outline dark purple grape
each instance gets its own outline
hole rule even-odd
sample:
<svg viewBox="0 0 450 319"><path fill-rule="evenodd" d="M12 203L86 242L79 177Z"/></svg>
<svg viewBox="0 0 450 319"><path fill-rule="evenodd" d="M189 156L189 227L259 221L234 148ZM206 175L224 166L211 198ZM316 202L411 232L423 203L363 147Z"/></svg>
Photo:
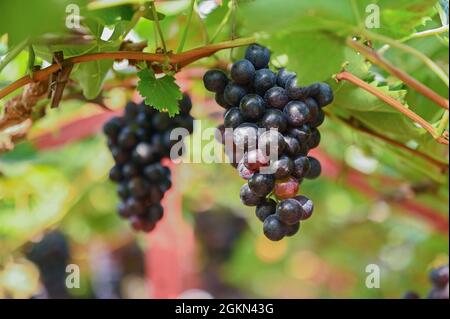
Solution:
<svg viewBox="0 0 450 319"><path fill-rule="evenodd" d="M233 136L233 140L237 148L242 150L255 149L257 145L258 131L258 126L252 123L243 123L234 129Z"/></svg>
<svg viewBox="0 0 450 319"><path fill-rule="evenodd" d="M299 195L294 198L301 204L301 205L304 211L304 214L302 215L301 220L305 220L309 218L310 218L313 213L314 209L314 205L312 200L311 200L305 196L301 195Z"/></svg>
<svg viewBox="0 0 450 319"><path fill-rule="evenodd" d="M267 69L260 69L255 72L254 81L254 86L256 93L262 96L266 93L266 91L275 86L276 82L276 76L271 70Z"/></svg>
<svg viewBox="0 0 450 319"><path fill-rule="evenodd" d="M263 99L259 95L255 94L247 94L241 99L239 107L242 115L247 120L253 121L257 121L263 116L265 109L265 103Z"/></svg>
<svg viewBox="0 0 450 319"><path fill-rule="evenodd" d="M111 149L111 153L114 159L117 164L122 165L126 163L126 162L130 160L130 152L119 147L114 147Z"/></svg>
<svg viewBox="0 0 450 319"><path fill-rule="evenodd" d="M257 196L262 197L264 197L268 195L273 189L275 185L275 179L273 175L267 174L255 173L248 181L248 185L251 191L252 190Z"/></svg>
<svg viewBox="0 0 450 319"><path fill-rule="evenodd" d="M297 77L295 76L296 77L291 77L286 81L285 88L290 98L294 100L301 100L309 96L310 92L309 87L299 87L297 84Z"/></svg>
<svg viewBox="0 0 450 319"><path fill-rule="evenodd" d="M157 131L162 132L166 131L170 126L172 120L168 114L169 113L163 112L157 112L152 118L152 128Z"/></svg>
<svg viewBox="0 0 450 319"><path fill-rule="evenodd" d="M285 69L286 68L282 68L278 71L277 78L277 84L281 87L285 88L288 80L293 77L296 77L296 75L294 72L290 72Z"/></svg>
<svg viewBox="0 0 450 319"><path fill-rule="evenodd" d="M267 217L264 221L263 227L263 231L265 235L269 240L276 241L283 239L286 233L286 225L283 224L276 215L272 215Z"/></svg>
<svg viewBox="0 0 450 319"><path fill-rule="evenodd" d="M284 138L286 147L285 148L285 153L290 156L293 157L300 155L301 146L300 145L299 140L294 137L287 135L285 135Z"/></svg>
<svg viewBox="0 0 450 319"><path fill-rule="evenodd" d="M190 97L187 93L183 93L182 98L178 103L181 114L187 115L188 114L189 114L192 108L192 102Z"/></svg>
<svg viewBox="0 0 450 319"><path fill-rule="evenodd" d="M267 217L276 213L276 202L272 199L266 199L258 205L257 205L255 213L258 219L262 222L264 222Z"/></svg>
<svg viewBox="0 0 450 319"><path fill-rule="evenodd" d="M116 117L114 117L110 119L104 124L103 129L104 134L111 138L116 138L119 134L123 126L123 122L122 118Z"/></svg>
<svg viewBox="0 0 450 319"><path fill-rule="evenodd" d="M285 106L284 111L285 114L288 122L292 127L300 127L305 124L310 120L310 113L308 108L306 104L300 101L291 101Z"/></svg>
<svg viewBox="0 0 450 319"><path fill-rule="evenodd" d="M261 121L261 125L265 128L269 130L271 129L275 129L282 133L287 130L287 120L285 114L281 111L277 109L270 109L268 110L267 110L263 117Z"/></svg>
<svg viewBox="0 0 450 319"><path fill-rule="evenodd" d="M131 197L127 199L126 204L130 214L133 215L140 215L145 213L145 206L143 202L138 200L133 197Z"/></svg>
<svg viewBox="0 0 450 319"><path fill-rule="evenodd" d="M224 124L225 128L235 128L242 124L244 121L244 117L238 107L232 107L225 113L224 118Z"/></svg>
<svg viewBox="0 0 450 319"><path fill-rule="evenodd" d="M129 181L128 186L131 196L135 197L136 198L145 198L148 193L148 189L149 185L148 184L143 178L139 177L134 177Z"/></svg>
<svg viewBox="0 0 450 319"><path fill-rule="evenodd" d="M322 170L320 161L313 157L309 156L308 155L308 159L310 164L310 168L304 177L308 179L314 179L318 178L321 174Z"/></svg>
<svg viewBox="0 0 450 319"><path fill-rule="evenodd" d="M285 106L290 100L288 95L287 94L286 90L280 87L272 87L265 92L264 98L268 106L276 108L283 110Z"/></svg>
<svg viewBox="0 0 450 319"><path fill-rule="evenodd" d="M164 179L166 178L166 173L164 167L159 163L155 163L149 165L144 168L144 174L148 181L152 183L156 183L160 182Z"/></svg>
<svg viewBox="0 0 450 319"><path fill-rule="evenodd" d="M127 182L123 182L118 185L117 192L119 196L122 200L126 200L130 195L130 193L127 184L128 184Z"/></svg>
<svg viewBox="0 0 450 319"><path fill-rule="evenodd" d="M231 70L231 77L236 83L241 85L245 85L249 84L253 80L255 73L255 69L254 65L248 60L245 59L237 61L232 65Z"/></svg>
<svg viewBox="0 0 450 319"><path fill-rule="evenodd" d="M134 147L138 142L138 140L136 136L130 127L124 127L119 134L118 139L118 145L122 148L126 149L130 149Z"/></svg>
<svg viewBox="0 0 450 319"><path fill-rule="evenodd" d="M116 165L112 167L109 173L109 179L112 181L116 182L120 182L121 181L123 177L121 169L118 165Z"/></svg>
<svg viewBox="0 0 450 319"><path fill-rule="evenodd" d="M120 202L117 207L117 210L120 217L125 218L129 218L131 216L131 212L127 204L123 202Z"/></svg>
<svg viewBox="0 0 450 319"><path fill-rule="evenodd" d="M320 108L314 98L309 97L305 99L304 102L308 108L309 112L309 119L310 121L318 117Z"/></svg>
<svg viewBox="0 0 450 319"><path fill-rule="evenodd" d="M155 204L150 206L149 206L147 210L147 214L148 220L154 223L155 223L162 219L163 215L163 207L159 204Z"/></svg>
<svg viewBox="0 0 450 319"><path fill-rule="evenodd" d="M310 121L310 126L314 128L316 128L320 126L324 123L325 117L325 112L321 109L319 107L319 110L317 116L312 118Z"/></svg>
<svg viewBox="0 0 450 319"><path fill-rule="evenodd" d="M273 173L275 178L278 179L282 179L287 177L291 175L293 171L294 166L293 162L289 157L285 156L281 156L280 158L272 163L270 167L271 167Z"/></svg>
<svg viewBox="0 0 450 319"><path fill-rule="evenodd" d="M433 284L437 287L440 288L444 288L449 282L449 269L448 265L446 265L441 267L434 269L430 272L430 279Z"/></svg>
<svg viewBox="0 0 450 319"><path fill-rule="evenodd" d="M241 187L240 192L240 198L242 203L247 206L256 206L261 203L264 199L256 194L250 189L248 184L246 183Z"/></svg>
<svg viewBox="0 0 450 319"><path fill-rule="evenodd" d="M286 225L286 234L284 234L288 237L295 236L293 235L297 234L300 229L301 224L299 223L301 222L297 222L297 223L290 225Z"/></svg>
<svg viewBox="0 0 450 319"><path fill-rule="evenodd" d="M227 103L232 106L239 106L241 100L247 93L247 89L233 82L231 82L225 87L224 94L224 98Z"/></svg>
<svg viewBox="0 0 450 319"><path fill-rule="evenodd" d="M319 106L320 107L324 107L332 103L332 102L334 98L333 92L330 86L326 83L318 83L318 89L313 96L317 102Z"/></svg>
<svg viewBox="0 0 450 319"><path fill-rule="evenodd" d="M307 145L309 149L313 149L319 146L321 140L321 136L319 130L315 128L312 128L311 131L311 135L307 142Z"/></svg>
<svg viewBox="0 0 450 319"><path fill-rule="evenodd" d="M134 122L139 113L139 106L133 102L128 102L125 107L125 112L124 117L127 122Z"/></svg>
<svg viewBox="0 0 450 319"><path fill-rule="evenodd" d="M280 221L287 225L292 225L298 223L301 219L304 213L303 209L300 203L296 200L291 198L292 199L285 199L278 203L276 210L276 213Z"/></svg>
<svg viewBox="0 0 450 319"><path fill-rule="evenodd" d="M140 164L144 165L156 160L156 154L157 152L153 145L149 143L142 142L138 144L133 152L132 156L134 161L138 164Z"/></svg>
<svg viewBox="0 0 450 319"><path fill-rule="evenodd" d="M127 179L130 179L139 175L140 173L140 171L139 166L132 162L129 162L123 166L122 171L123 176Z"/></svg>
<svg viewBox="0 0 450 319"><path fill-rule="evenodd" d="M157 185L150 185L147 190L148 190L146 200L147 203L152 204L157 204L161 201L164 196L164 192L165 191L161 190L161 187Z"/></svg>
<svg viewBox="0 0 450 319"><path fill-rule="evenodd" d="M224 93L216 93L215 95L215 99L216 103L225 109L228 109L232 107L232 105L228 104L225 99L224 97Z"/></svg>
<svg viewBox="0 0 450 319"><path fill-rule="evenodd" d="M274 157L276 155L282 154L286 146L284 138L282 134L275 130L267 130L260 135L258 141L258 149L262 151L266 156Z"/></svg>
<svg viewBox="0 0 450 319"><path fill-rule="evenodd" d="M307 143L307 142L311 136L311 130L309 126L307 125L302 125L302 126L294 128L290 128L287 133L288 133L288 135L295 138L299 143L303 144Z"/></svg>
<svg viewBox="0 0 450 319"><path fill-rule="evenodd" d="M270 60L270 51L266 48L257 44L251 44L247 49L245 55L245 59L249 60L253 65L255 69L259 69L263 68L267 66Z"/></svg>
<svg viewBox="0 0 450 319"><path fill-rule="evenodd" d="M303 179L310 169L310 163L308 157L304 156L300 156L294 159L293 160L294 167L293 170L293 176L297 178L298 179Z"/></svg>
<svg viewBox="0 0 450 319"><path fill-rule="evenodd" d="M229 81L228 78L225 73L221 70L209 70L204 74L203 79L203 81L205 88L209 91L217 93L219 92L223 92L225 88Z"/></svg>

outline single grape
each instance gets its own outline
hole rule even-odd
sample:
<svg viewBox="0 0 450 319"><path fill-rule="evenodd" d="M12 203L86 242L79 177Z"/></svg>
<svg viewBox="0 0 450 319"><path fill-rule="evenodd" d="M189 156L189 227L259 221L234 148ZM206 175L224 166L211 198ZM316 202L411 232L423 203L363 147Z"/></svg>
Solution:
<svg viewBox="0 0 450 319"><path fill-rule="evenodd" d="M275 184L274 191L275 196L280 199L286 199L294 197L298 192L299 188L299 184L298 180L292 177L288 177L288 178L280 180L277 180Z"/></svg>
<svg viewBox="0 0 450 319"><path fill-rule="evenodd" d="M216 93L223 92L225 88L229 81L228 78L224 72L220 70L209 70L204 74L203 78L203 82L205 87L208 91L214 92Z"/></svg>
<svg viewBox="0 0 450 319"><path fill-rule="evenodd" d="M293 169L293 176L299 179L301 179L305 177L310 169L311 166L308 157L304 156L300 156L293 159L294 168Z"/></svg>
<svg viewBox="0 0 450 319"><path fill-rule="evenodd" d="M307 123L310 119L310 113L308 108L306 104L300 101L291 101L285 106L284 110L283 110L287 118L288 124L294 127L299 127Z"/></svg>
<svg viewBox="0 0 450 319"><path fill-rule="evenodd" d="M267 110L263 117L261 121L261 125L265 128L269 130L271 129L275 129L282 133L287 130L287 120L285 114L281 111L277 109L270 109L268 110Z"/></svg>
<svg viewBox="0 0 450 319"><path fill-rule="evenodd" d="M147 192L146 201L150 204L157 204L161 201L164 196L164 192L159 185L155 185L153 184L147 187Z"/></svg>
<svg viewBox="0 0 450 319"><path fill-rule="evenodd" d="M288 80L293 77L296 77L296 75L294 72L290 72L285 69L286 68L282 68L278 71L277 78L277 84L281 87L285 88Z"/></svg>
<svg viewBox="0 0 450 319"><path fill-rule="evenodd" d="M283 110L285 106L290 100L288 95L285 89L280 87L276 86L269 89L265 92L264 98L268 106L276 108Z"/></svg>
<svg viewBox="0 0 450 319"><path fill-rule="evenodd" d="M312 215L314 210L314 206L313 201L308 198L307 197L302 195L299 195L294 197L301 205L303 209L304 213L301 218L301 220L305 220L310 218Z"/></svg>
<svg viewBox="0 0 450 319"><path fill-rule="evenodd" d="M156 183L160 182L164 179L166 178L166 173L164 167L159 163L152 163L154 164L147 165L144 169L144 174L148 181L152 183Z"/></svg>
<svg viewBox="0 0 450 319"><path fill-rule="evenodd" d="M139 106L133 102L128 102L125 107L125 112L124 117L127 122L134 122L139 113Z"/></svg>
<svg viewBox="0 0 450 319"><path fill-rule="evenodd" d="M314 179L318 178L321 174L321 172L322 170L320 161L313 157L309 156L308 155L308 159L310 164L310 168L304 177L308 179Z"/></svg>
<svg viewBox="0 0 450 319"><path fill-rule="evenodd" d="M122 171L123 176L127 179L131 179L133 177L137 177L140 173L140 171L139 166L132 162L129 162L123 166Z"/></svg>
<svg viewBox="0 0 450 319"><path fill-rule="evenodd" d="M265 199L265 200L258 205L257 205L255 213L258 219L262 222L264 222L267 217L276 213L276 202L272 199Z"/></svg>
<svg viewBox="0 0 450 319"><path fill-rule="evenodd" d="M307 125L303 125L299 127L290 128L287 133L290 136L295 138L301 144L305 144L310 138L312 133L310 127Z"/></svg>
<svg viewBox="0 0 450 319"><path fill-rule="evenodd" d="M117 138L123 126L123 121L121 118L117 117L113 117L106 122L103 127L103 131L106 136L113 138Z"/></svg>
<svg viewBox="0 0 450 319"><path fill-rule="evenodd" d="M157 112L152 118L152 128L157 131L162 132L166 131L170 126L172 120L168 114L169 113L163 112Z"/></svg>
<svg viewBox="0 0 450 319"><path fill-rule="evenodd" d="M163 215L163 207L159 204L155 204L148 207L147 212L148 220L154 223L155 223L162 219Z"/></svg>
<svg viewBox="0 0 450 319"><path fill-rule="evenodd" d="M301 222L297 222L297 223L290 225L286 225L286 231L285 229L286 234L284 234L288 237L295 236L293 235L297 234L300 229L301 224L299 223Z"/></svg>
<svg viewBox="0 0 450 319"><path fill-rule="evenodd" d="M256 149L258 136L258 128L255 124L251 123L243 123L236 128L233 133L233 140L237 148L244 150L249 150Z"/></svg>
<svg viewBox="0 0 450 319"><path fill-rule="evenodd" d="M245 59L249 60L253 65L254 65L255 69L259 69L263 68L268 65L268 64L270 60L270 52L268 49L257 44L251 44L247 49L245 55Z"/></svg>
<svg viewBox="0 0 450 319"><path fill-rule="evenodd" d="M120 182L121 181L123 177L121 169L118 165L116 165L112 167L109 173L109 179L112 181L116 182Z"/></svg>
<svg viewBox="0 0 450 319"><path fill-rule="evenodd" d="M130 159L130 155L129 151L123 149L119 147L114 147L112 148L111 149L111 153L116 163L120 165L126 164Z"/></svg>
<svg viewBox="0 0 450 319"><path fill-rule="evenodd" d="M437 287L440 288L444 288L449 282L449 269L448 265L431 270L430 274L430 278L431 282Z"/></svg>
<svg viewBox="0 0 450 319"><path fill-rule="evenodd" d="M294 100L301 100L305 98L309 95L309 88L307 87L299 87L297 83L297 77L295 76L291 77L286 81L285 88L290 98Z"/></svg>
<svg viewBox="0 0 450 319"><path fill-rule="evenodd" d="M151 143L142 142L138 144L133 152L132 156L134 161L138 164L140 164L144 165L149 163L155 160L156 158L156 150Z"/></svg>
<svg viewBox="0 0 450 319"><path fill-rule="evenodd" d="M321 135L318 129L314 128L312 128L311 131L311 135L309 139L308 140L307 145L309 149L313 149L319 146L321 139Z"/></svg>
<svg viewBox="0 0 450 319"><path fill-rule="evenodd" d="M138 140L136 136L129 126L125 126L121 131L118 137L118 144L121 148L130 149L134 147L138 142Z"/></svg>
<svg viewBox="0 0 450 319"><path fill-rule="evenodd" d="M276 213L278 217L281 221L287 225L292 225L298 223L301 219L304 213L303 209L301 205L297 200L291 198L289 199L285 199L278 203L276 209Z"/></svg>
<svg viewBox="0 0 450 319"><path fill-rule="evenodd" d="M309 111L309 121L311 121L316 118L318 117L320 108L314 98L309 97L304 100L304 101Z"/></svg>
<svg viewBox="0 0 450 319"><path fill-rule="evenodd" d="M290 156L293 157L295 157L299 155L301 148L299 141L294 137L288 135L284 135L285 145L286 145L285 149L285 153Z"/></svg>
<svg viewBox="0 0 450 319"><path fill-rule="evenodd" d="M330 86L326 83L318 83L318 91L314 96L315 99L320 107L324 107L332 103L332 102L334 98L333 92Z"/></svg>
<svg viewBox="0 0 450 319"><path fill-rule="evenodd" d="M312 118L309 124L310 124L311 127L316 128L320 126L324 123L325 117L325 112L321 109L319 108L317 116Z"/></svg>
<svg viewBox="0 0 450 319"><path fill-rule="evenodd" d="M255 69L254 65L248 60L245 59L237 61L232 65L231 70L231 78L238 84L242 85L246 85L250 83L253 79L255 74Z"/></svg>
<svg viewBox="0 0 450 319"><path fill-rule="evenodd" d="M190 97L187 93L183 93L182 98L178 103L180 110L181 114L185 114L185 115L189 114L192 108L192 102Z"/></svg>
<svg viewBox="0 0 450 319"><path fill-rule="evenodd" d="M258 143L258 149L260 150L267 156L273 157L283 153L286 146L284 138L282 134L275 130L267 130L259 136Z"/></svg>
<svg viewBox="0 0 450 319"><path fill-rule="evenodd" d="M127 199L126 204L130 214L133 215L140 215L145 213L145 206L142 201L140 201L134 198L135 197L131 197Z"/></svg>
<svg viewBox="0 0 450 319"><path fill-rule="evenodd" d="M136 178L133 178L129 181L128 186L131 195L136 198L145 198L148 193L148 189L149 185L148 184L143 178L139 177L134 177Z"/></svg>
<svg viewBox="0 0 450 319"><path fill-rule="evenodd" d="M240 198L242 203L247 206L256 206L262 202L263 198L254 193L249 187L250 186L246 183L241 187L240 192Z"/></svg>
<svg viewBox="0 0 450 319"><path fill-rule="evenodd" d="M269 160L260 149L254 149L247 152L246 152L243 158L243 164L250 170L254 172L259 170L260 168L268 165L269 161Z"/></svg>
<svg viewBox="0 0 450 319"><path fill-rule="evenodd" d="M276 82L276 76L271 70L267 69L260 69L255 72L254 81L254 86L256 93L262 96L266 93L266 91L275 86Z"/></svg>
<svg viewBox="0 0 450 319"><path fill-rule="evenodd" d="M215 94L215 100L217 104L221 106L225 109L228 109L232 107L232 105L228 104L225 99L224 94L225 93L220 92Z"/></svg>
<svg viewBox="0 0 450 319"><path fill-rule="evenodd" d="M239 106L241 99L247 94L247 90L244 87L237 84L233 82L229 82L225 88L224 93L224 98L227 103L232 106Z"/></svg>
<svg viewBox="0 0 450 319"><path fill-rule="evenodd" d="M273 175L267 174L255 173L248 181L248 185L251 191L252 190L257 196L262 197L264 197L268 195L273 189L275 185L275 179Z"/></svg>
<svg viewBox="0 0 450 319"><path fill-rule="evenodd" d="M278 160L274 161L270 166L275 178L278 179L276 180L286 178L292 174L293 168L294 167L293 162L289 157L285 156L281 156Z"/></svg>
<svg viewBox="0 0 450 319"><path fill-rule="evenodd" d="M117 209L119 216L123 218L127 218L131 216L131 213L129 208L127 204L123 202L120 202L117 207Z"/></svg>
<svg viewBox="0 0 450 319"><path fill-rule="evenodd" d="M118 185L117 192L119 196L122 200L126 200L130 195L130 193L128 187L127 182L123 182Z"/></svg>
<svg viewBox="0 0 450 319"><path fill-rule="evenodd" d="M255 121L259 120L263 116L265 109L265 103L263 99L259 95L255 94L247 94L241 99L239 107L242 114L246 120Z"/></svg>
<svg viewBox="0 0 450 319"><path fill-rule="evenodd" d="M232 128L234 129L244 122L244 117L238 107L233 107L227 110L224 116L224 124L225 128Z"/></svg>
<svg viewBox="0 0 450 319"><path fill-rule="evenodd" d="M242 178L246 180L250 179L253 175L254 173L255 172L246 167L246 166L244 162L244 157L239 163L237 167L237 170L241 178Z"/></svg>
<svg viewBox="0 0 450 319"><path fill-rule="evenodd" d="M264 221L263 226L263 231L266 237L271 240L274 241L278 241L284 238L284 237L286 233L286 227L279 219L276 215L272 215L267 217Z"/></svg>

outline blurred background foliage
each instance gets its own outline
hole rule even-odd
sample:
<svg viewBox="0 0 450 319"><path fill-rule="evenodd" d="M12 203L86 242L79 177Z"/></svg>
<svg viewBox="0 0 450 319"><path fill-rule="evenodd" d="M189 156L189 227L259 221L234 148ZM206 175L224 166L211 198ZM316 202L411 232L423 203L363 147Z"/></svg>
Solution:
<svg viewBox="0 0 450 319"><path fill-rule="evenodd" d="M431 268L448 262L448 232L437 231L426 219L418 217L400 204L410 201L427 207L448 222L448 174L422 158L414 156L392 145L354 129L338 119L355 118L368 127L447 164L449 147L440 145L410 121L374 97L348 83L335 83L330 79L347 61L348 70L400 100L431 123L438 125L444 111L387 73L369 64L345 44L345 38L362 31L366 5L376 3L380 6L381 28L372 32L400 40L414 32L438 27L442 23L434 0L386 1L345 0L331 1L275 0L239 0L235 16L230 1L198 0L197 7L200 16L193 17L185 49L204 45L206 32L210 41L229 40L231 34L242 36L257 35L258 41L271 49L273 67L285 66L298 73L302 83L327 80L335 86L336 98L323 128L320 151L333 160L339 174L304 183L302 191L316 203L315 218L303 225L300 235L274 243L266 240L252 209L241 205L238 194L242 181L231 166L226 164L179 164L174 166L177 177L177 191L182 198L183 217L195 235L196 251L186 262L194 265L198 291L190 290L184 296L304 298L398 298L411 288L425 296L430 287L427 274ZM106 113L98 104L80 99L67 99L56 109L47 109L45 116L36 121L27 140L17 145L13 151L0 155L0 297L144 298L157 287L146 269L146 253L158 244L154 237L134 234L115 212L118 201L114 186L106 179L113 162L101 133L65 142L52 148L42 147L42 136L57 139L62 133L59 128L68 123ZM19 1L0 2L0 54L4 59L11 50L46 33L64 34L65 1ZM87 52L117 50L124 34L104 40L104 35L125 30L139 1L123 1L111 4L105 1L84 1L80 3L87 25L101 26L93 42L84 46L42 45L42 38L32 43L37 56L36 63L44 63L49 52L63 47L66 57ZM114 111L120 110L129 99L139 99L136 92L119 84L134 75L133 68L121 62L87 65L74 69L74 79L83 79L83 84L69 89L76 93L83 91L87 99L94 98L106 82L102 95L104 104ZM229 60L241 57L244 49L225 50L191 65L178 75L178 84L190 93L194 102L193 115L202 121L203 128L216 126L220 120L220 109L202 86L201 79L205 67L226 67ZM156 2L168 47L175 49L186 22L190 0ZM398 67L448 99L447 86L421 62L400 50L391 47L384 55ZM406 43L430 57L448 73L448 37L448 33L439 36L410 40ZM24 49L0 73L1 88L27 73L29 54ZM154 22L150 19L141 19L126 38L135 41L148 41L147 52L155 52ZM81 271L81 288L67 290L62 286L67 262L78 264ZM378 264L381 268L381 289L368 289L365 285L367 264ZM358 171L376 192L376 197L349 181L350 171ZM376 40L373 47L380 48L384 44ZM188 156L199 151L191 147ZM92 81L85 76L96 74ZM396 182L387 183L385 177Z"/></svg>

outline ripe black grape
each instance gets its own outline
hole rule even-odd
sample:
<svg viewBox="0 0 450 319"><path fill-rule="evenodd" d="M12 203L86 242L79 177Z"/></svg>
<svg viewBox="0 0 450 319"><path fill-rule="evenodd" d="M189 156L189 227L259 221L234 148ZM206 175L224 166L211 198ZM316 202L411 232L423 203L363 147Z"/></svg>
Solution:
<svg viewBox="0 0 450 319"><path fill-rule="evenodd" d="M229 81L228 78L224 72L220 70L208 70L204 75L203 80L205 88L210 91L216 93L223 92L225 88Z"/></svg>
<svg viewBox="0 0 450 319"><path fill-rule="evenodd" d="M222 72L208 71L204 78L205 87L214 93L216 102L226 110L223 125L219 126L217 138L225 147L224 151L233 166L237 169L240 176L248 182L240 189L240 199L245 206L256 206L255 213L258 219L263 222L263 231L267 238L275 241L296 234L300 228L300 221L311 218L314 206L312 201L306 197L298 194L299 186L305 178L312 179L317 178L321 172L320 161L308 155L309 151L319 145L321 137L318 127L322 125L325 119L325 112L321 109L333 101L333 91L327 83L314 83L300 87L297 75L282 68L275 73L269 69L270 51L256 43L248 47L244 58L234 63L231 68L231 80ZM220 79L221 89L213 88L212 79L216 77Z"/></svg>
<svg viewBox="0 0 450 319"><path fill-rule="evenodd" d="M237 83L242 85L246 85L250 83L253 79L255 75L255 68L253 64L249 61L245 59L238 61L234 63L231 69L231 78Z"/></svg>

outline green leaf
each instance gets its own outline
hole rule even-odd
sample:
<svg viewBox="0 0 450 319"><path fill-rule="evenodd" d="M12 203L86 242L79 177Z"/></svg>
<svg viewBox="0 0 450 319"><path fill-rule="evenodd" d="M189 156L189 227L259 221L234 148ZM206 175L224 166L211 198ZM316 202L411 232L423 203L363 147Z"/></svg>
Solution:
<svg viewBox="0 0 450 319"><path fill-rule="evenodd" d="M141 96L144 98L145 104L151 106L160 111L167 111L170 117L179 113L178 101L182 98L180 88L175 82L175 77L168 75L166 75L161 78L156 78L153 70L146 68L137 73L137 74L140 79L137 88Z"/></svg>
<svg viewBox="0 0 450 319"><path fill-rule="evenodd" d="M107 73L111 68L113 64L113 60L97 60L78 64L72 73L72 77L78 81L83 91L84 96L88 99L93 99L98 96L102 88ZM96 45L90 50L86 53L102 52L107 51L114 51L118 49L119 45L115 44L103 43L98 44L100 45Z"/></svg>
<svg viewBox="0 0 450 319"><path fill-rule="evenodd" d="M164 14L160 12L156 12L157 14L157 16L155 17L151 8L151 2L146 2L145 5L146 10L144 15L142 16L145 18L149 20L154 21L157 19L159 21L163 20L165 17L165 15Z"/></svg>
<svg viewBox="0 0 450 319"><path fill-rule="evenodd" d="M101 7L93 9L88 12L89 15L95 16L101 20L105 25L110 25L114 24L118 21L130 21L134 13L134 9L132 4L123 4L119 5L106 7Z"/></svg>

